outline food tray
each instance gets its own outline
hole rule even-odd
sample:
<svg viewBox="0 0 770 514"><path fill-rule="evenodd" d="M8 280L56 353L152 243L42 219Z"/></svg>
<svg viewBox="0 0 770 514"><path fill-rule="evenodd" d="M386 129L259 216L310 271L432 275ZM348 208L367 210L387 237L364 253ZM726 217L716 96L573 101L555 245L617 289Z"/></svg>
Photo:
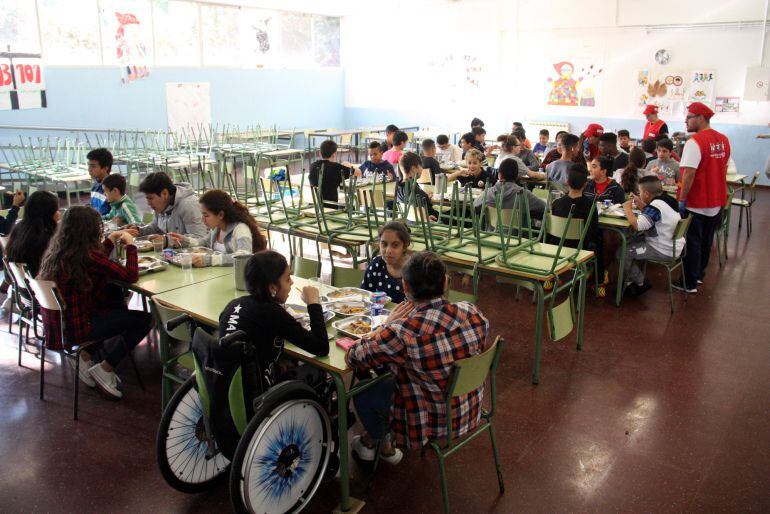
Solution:
<svg viewBox="0 0 770 514"><path fill-rule="evenodd" d="M137 248L137 252L149 252L153 251L153 246L152 242L145 238L134 238L134 244Z"/></svg>
<svg viewBox="0 0 770 514"><path fill-rule="evenodd" d="M138 258L139 263L138 268L138 275L142 276L143 275L154 272L163 271L168 267L168 263L154 257L147 256L143 256Z"/></svg>
<svg viewBox="0 0 770 514"><path fill-rule="evenodd" d="M175 253L178 254L184 253L193 254L210 255L216 253L213 249L205 247L195 246L191 247L175 249Z"/></svg>
<svg viewBox="0 0 770 514"><path fill-rule="evenodd" d="M329 301L334 301L344 299L363 299L367 300L371 299L373 293L363 289L352 287L344 287L328 292L325 295Z"/></svg>
<svg viewBox="0 0 770 514"><path fill-rule="evenodd" d="M372 330L372 320L371 316L353 316L337 321L332 323L332 327L336 329L338 332L351 337L357 339L368 333ZM363 331L356 331L351 328L351 326L359 323L365 323L369 325L369 330Z"/></svg>
<svg viewBox="0 0 770 514"><path fill-rule="evenodd" d="M358 315L367 315L370 311L369 303L362 301L352 301L340 300L340 301L329 303L328 308L337 315L343 317Z"/></svg>
<svg viewBox="0 0 770 514"><path fill-rule="evenodd" d="M288 312L297 320L301 322L305 321L309 321L309 317L306 305L294 304L286 304L285 307ZM328 322L330 319L334 318L335 314L333 311L323 308L324 320Z"/></svg>

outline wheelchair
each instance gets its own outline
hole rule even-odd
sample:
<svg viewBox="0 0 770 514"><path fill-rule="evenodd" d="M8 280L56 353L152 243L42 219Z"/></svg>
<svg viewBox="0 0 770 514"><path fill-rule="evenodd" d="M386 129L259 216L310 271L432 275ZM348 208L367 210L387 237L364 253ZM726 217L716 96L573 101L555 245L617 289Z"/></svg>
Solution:
<svg viewBox="0 0 770 514"><path fill-rule="evenodd" d="M234 511L241 513L299 512L309 503L322 481L333 479L339 466L337 433L336 394L328 377L318 380L286 380L273 385L262 374L254 348L242 330L217 339L199 327L189 315L184 314L168 321L165 328L170 331L188 322L194 336L191 344L194 358L194 373L174 394L163 413L156 440L156 453L161 474L168 484L177 490L188 493L204 492L229 477L230 496Z"/></svg>

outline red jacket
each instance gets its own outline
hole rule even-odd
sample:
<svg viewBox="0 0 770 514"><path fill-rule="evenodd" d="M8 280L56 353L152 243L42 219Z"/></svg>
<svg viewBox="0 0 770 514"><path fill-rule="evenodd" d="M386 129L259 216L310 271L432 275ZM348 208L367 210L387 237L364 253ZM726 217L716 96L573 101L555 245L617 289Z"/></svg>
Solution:
<svg viewBox="0 0 770 514"><path fill-rule="evenodd" d="M136 246L130 245L126 247L126 267L108 258L115 245L108 239L103 242L104 250L91 253L92 259L88 266L87 273L92 283L90 290L85 290L82 284L74 284L66 276L55 279L57 287L66 306L65 317L66 334L70 345L78 344L86 341L91 331L91 316L115 306L115 302L109 302L107 283L117 281L132 283L138 279L138 259ZM41 308L47 347L55 350L62 349L60 317L58 312Z"/></svg>
<svg viewBox="0 0 770 514"><path fill-rule="evenodd" d="M698 144L701 155L700 162L696 170L694 181L686 199L688 207L699 208L706 208L721 207L726 205L727 189L726 180L727 164L731 154L730 144L727 137L713 129L709 129L693 134L692 139Z"/></svg>

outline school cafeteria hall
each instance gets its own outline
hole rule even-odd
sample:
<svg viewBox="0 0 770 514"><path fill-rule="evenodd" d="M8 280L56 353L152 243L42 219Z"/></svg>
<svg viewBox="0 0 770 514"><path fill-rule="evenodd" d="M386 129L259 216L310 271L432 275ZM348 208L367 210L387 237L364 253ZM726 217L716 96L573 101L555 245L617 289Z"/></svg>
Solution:
<svg viewBox="0 0 770 514"><path fill-rule="evenodd" d="M770 511L770 37L770 0L582 0L1 0L0 15L0 463L0 512L7 513L529 513L742 513Z"/></svg>

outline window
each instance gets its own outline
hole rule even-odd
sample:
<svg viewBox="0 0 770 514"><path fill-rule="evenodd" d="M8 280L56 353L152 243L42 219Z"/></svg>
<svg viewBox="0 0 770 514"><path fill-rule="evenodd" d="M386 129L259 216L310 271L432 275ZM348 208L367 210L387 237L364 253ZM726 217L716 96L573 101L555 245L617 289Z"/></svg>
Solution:
<svg viewBox="0 0 770 514"><path fill-rule="evenodd" d="M314 60L316 64L325 67L336 67L340 66L340 18L316 16L313 21L313 42Z"/></svg>
<svg viewBox="0 0 770 514"><path fill-rule="evenodd" d="M43 49L43 58L46 64L101 64L97 5L95 0L71 0L64 2L57 0L38 0Z"/></svg>
<svg viewBox="0 0 770 514"><path fill-rule="evenodd" d="M201 16L203 56L203 65L208 66L240 66L240 30L239 17L241 9L233 7L229 7L206 5L201 5Z"/></svg>
<svg viewBox="0 0 770 514"><path fill-rule="evenodd" d="M148 0L100 0L99 5L101 10L100 14L103 51L103 64L108 65L135 66L145 66L153 64L152 45L152 21L150 4Z"/></svg>
<svg viewBox="0 0 770 514"><path fill-rule="evenodd" d="M39 53L40 49L35 1L25 0L4 0L0 13L0 51L7 52L9 44L11 53Z"/></svg>
<svg viewBox="0 0 770 514"><path fill-rule="evenodd" d="M312 49L312 16L307 14L283 12L281 19L281 40L282 62L285 67L302 67L313 66Z"/></svg>
<svg viewBox="0 0 770 514"><path fill-rule="evenodd" d="M173 65L177 66L194 65L200 65L198 7L195 3L176 1L171 0L164 6L154 5L153 11L155 46L155 65Z"/></svg>

